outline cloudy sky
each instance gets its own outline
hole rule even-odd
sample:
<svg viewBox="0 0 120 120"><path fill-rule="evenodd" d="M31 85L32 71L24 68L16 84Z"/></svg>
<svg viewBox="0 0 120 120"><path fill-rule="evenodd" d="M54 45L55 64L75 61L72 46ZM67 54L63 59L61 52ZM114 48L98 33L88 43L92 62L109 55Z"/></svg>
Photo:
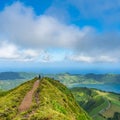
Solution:
<svg viewBox="0 0 120 120"><path fill-rule="evenodd" d="M12 0L2 0L0 3L0 71L22 71L57 72L69 72L73 73L94 72L98 73L101 72L105 73L108 72L120 72L120 28L120 0L33 0L18 0L20 1Z"/></svg>

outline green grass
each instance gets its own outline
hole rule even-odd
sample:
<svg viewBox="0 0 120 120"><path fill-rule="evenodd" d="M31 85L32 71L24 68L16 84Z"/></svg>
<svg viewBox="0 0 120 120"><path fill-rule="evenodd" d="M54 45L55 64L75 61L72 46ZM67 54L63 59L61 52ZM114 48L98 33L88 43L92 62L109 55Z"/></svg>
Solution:
<svg viewBox="0 0 120 120"><path fill-rule="evenodd" d="M33 102L30 110L22 114L22 113L16 118L18 119L24 119L25 116L29 116L28 118L31 120L65 120L91 120L91 119L85 111L81 108L79 106L75 100L71 92L63 85L57 81L53 80L49 78L45 78L41 80L39 88L37 89L35 95L37 92L39 99L39 104L36 103L35 97L33 98ZM32 113L34 110L34 114Z"/></svg>
<svg viewBox="0 0 120 120"><path fill-rule="evenodd" d="M26 82L27 83L22 84L18 87L9 91L2 93L1 97L0 98L0 120L11 120L16 116L18 111L18 107L20 104L25 95L32 87L35 80L34 78L34 80Z"/></svg>
<svg viewBox="0 0 120 120"><path fill-rule="evenodd" d="M105 120L107 119L99 115L97 115L92 119L97 120Z"/></svg>
<svg viewBox="0 0 120 120"><path fill-rule="evenodd" d="M0 97L6 96L5 95L9 92L1 90L0 90Z"/></svg>
<svg viewBox="0 0 120 120"><path fill-rule="evenodd" d="M80 106L81 106L88 112L90 116L94 118L96 120L107 120L107 118L111 117L111 118L113 117L115 112L116 112L120 113L120 95L118 94L105 92L94 89L82 88L75 88L71 89L73 94Z"/></svg>
<svg viewBox="0 0 120 120"><path fill-rule="evenodd" d="M33 84L36 79L33 80L25 83L14 89L7 92L8 93L1 92L0 103L0 120L29 120L27 119L34 120L92 120L86 112L79 106L75 100L73 95L70 90L65 87L64 85L57 81L53 80L49 78L43 78L40 82L40 84L38 88L35 92L33 96L33 99L32 104L29 110L19 113L18 110L18 108L26 93L32 88Z"/></svg>
<svg viewBox="0 0 120 120"><path fill-rule="evenodd" d="M97 104L99 105L95 107L93 106L94 109L88 113L92 116L97 115L100 111L106 108L107 108L108 104L109 106L108 100L104 100L103 103ZM96 99L96 101L97 101L97 100Z"/></svg>

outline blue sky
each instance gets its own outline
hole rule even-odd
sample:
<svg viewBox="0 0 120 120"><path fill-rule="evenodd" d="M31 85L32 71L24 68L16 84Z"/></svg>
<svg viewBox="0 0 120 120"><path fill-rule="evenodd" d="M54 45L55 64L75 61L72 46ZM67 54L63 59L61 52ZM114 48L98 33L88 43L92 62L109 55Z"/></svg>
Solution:
<svg viewBox="0 0 120 120"><path fill-rule="evenodd" d="M12 0L2 0L0 3L0 71L18 71L57 72L62 72L81 73L90 72L103 73L110 72L119 73L120 59L120 4L119 0L70 0L18 0L20 1Z"/></svg>

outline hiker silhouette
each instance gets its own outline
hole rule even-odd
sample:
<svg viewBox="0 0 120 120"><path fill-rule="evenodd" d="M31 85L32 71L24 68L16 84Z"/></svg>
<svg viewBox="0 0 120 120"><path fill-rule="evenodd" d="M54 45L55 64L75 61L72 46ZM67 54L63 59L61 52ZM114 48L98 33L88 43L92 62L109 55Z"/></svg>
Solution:
<svg viewBox="0 0 120 120"><path fill-rule="evenodd" d="M41 78L40 74L38 78L41 79Z"/></svg>

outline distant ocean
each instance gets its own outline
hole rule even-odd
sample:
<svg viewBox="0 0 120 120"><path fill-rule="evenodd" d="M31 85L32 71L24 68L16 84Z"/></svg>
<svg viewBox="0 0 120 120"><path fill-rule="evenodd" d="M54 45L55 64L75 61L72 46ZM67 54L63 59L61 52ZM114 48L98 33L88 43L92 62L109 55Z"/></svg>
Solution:
<svg viewBox="0 0 120 120"><path fill-rule="evenodd" d="M82 87L93 88L101 90L108 92L112 92L120 94L120 84L79 84L75 83L77 84L72 84L68 86L69 88L78 87Z"/></svg>

